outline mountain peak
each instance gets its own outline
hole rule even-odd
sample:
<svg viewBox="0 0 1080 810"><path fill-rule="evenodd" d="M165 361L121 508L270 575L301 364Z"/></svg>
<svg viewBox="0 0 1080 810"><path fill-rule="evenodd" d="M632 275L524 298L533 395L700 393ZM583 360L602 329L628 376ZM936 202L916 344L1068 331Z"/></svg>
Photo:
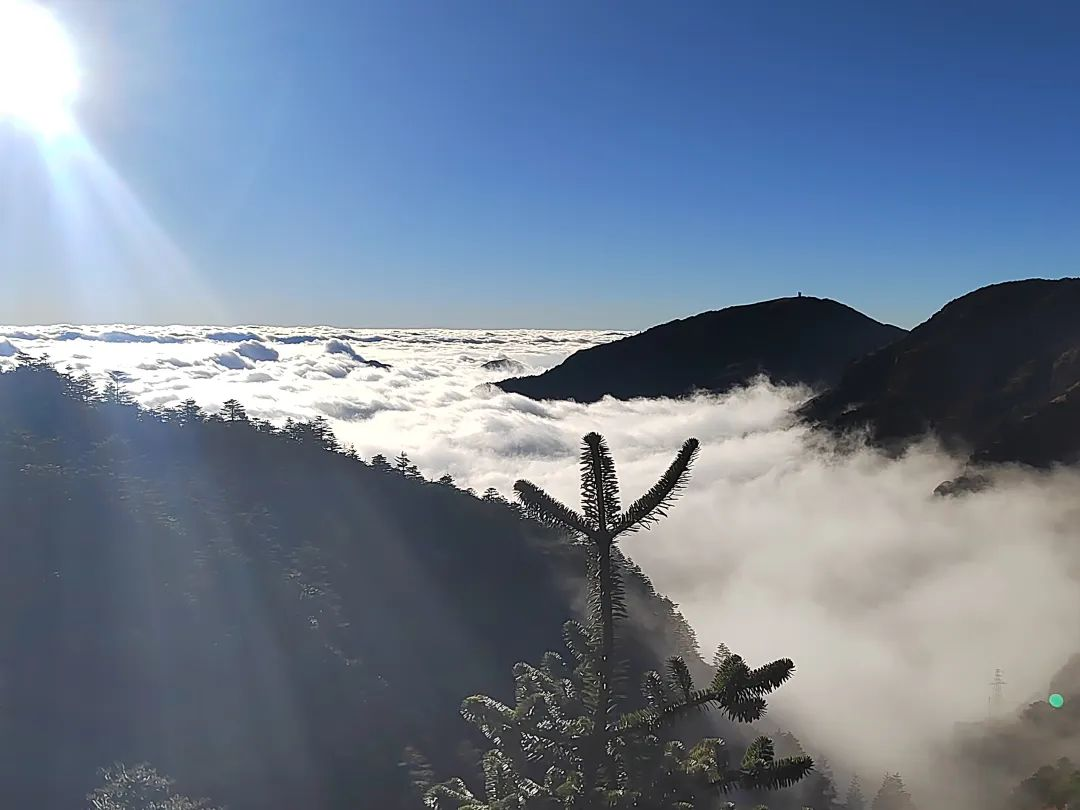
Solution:
<svg viewBox="0 0 1080 810"><path fill-rule="evenodd" d="M777 382L815 386L831 384L850 361L905 334L905 330L878 322L841 303L829 299L797 295L705 312L662 324L628 337L579 351L558 366L538 376L512 378L497 384L504 390L540 399L569 399L589 403L608 395L623 399L664 396L679 397L702 391L720 393L763 374Z"/></svg>
<svg viewBox="0 0 1080 810"><path fill-rule="evenodd" d="M1040 466L1080 459L1080 321L1080 278L1016 280L984 287L956 299L898 341L852 365L833 389L808 402L800 411L804 417L837 430L868 426L872 439L885 445L905 442L931 432L955 450L974 451L975 460L1021 462Z"/></svg>

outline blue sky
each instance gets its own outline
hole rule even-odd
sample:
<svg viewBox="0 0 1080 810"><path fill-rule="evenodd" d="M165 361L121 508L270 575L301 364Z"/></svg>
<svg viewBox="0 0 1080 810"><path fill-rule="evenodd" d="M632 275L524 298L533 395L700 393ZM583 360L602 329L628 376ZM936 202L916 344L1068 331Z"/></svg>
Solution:
<svg viewBox="0 0 1080 810"><path fill-rule="evenodd" d="M159 250L139 218L117 223L91 203L83 212L80 242L71 246L69 188L47 146L0 120L0 286L0 321L232 322L401 326L638 328L707 309L801 292L834 298L905 327L923 320L949 299L984 284L1012 278L1079 275L1080 245L1080 7L1061 2L661 2L266 0L60 0L51 4L73 40L84 72L76 113L87 142L183 256L187 274L206 288L200 296L153 264Z"/></svg>

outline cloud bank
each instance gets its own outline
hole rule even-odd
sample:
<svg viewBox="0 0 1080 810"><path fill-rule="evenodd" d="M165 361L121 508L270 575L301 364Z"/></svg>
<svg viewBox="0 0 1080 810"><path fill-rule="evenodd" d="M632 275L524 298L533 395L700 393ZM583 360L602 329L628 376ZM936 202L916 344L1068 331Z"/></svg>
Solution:
<svg viewBox="0 0 1080 810"><path fill-rule="evenodd" d="M1076 648L1080 627L1079 560L1074 552L1080 480L1075 473L1031 474L1000 470L998 487L961 498L934 498L934 486L959 472L959 462L928 442L893 460L865 448L839 447L793 422L791 412L810 392L758 383L725 396L590 404L535 402L488 386L496 378L482 363L507 357L536 374L578 349L622 336L608 332L293 329L184 327L53 327L0 330L0 367L14 362L14 352L47 353L61 368L126 374L128 391L145 406L172 407L190 396L210 411L236 397L252 416L273 420L326 416L340 438L363 455L407 453L430 478L449 472L461 486L510 492L514 479L526 477L576 504L578 440L591 429L604 433L616 457L626 502L652 484L686 436L702 440L701 457L686 496L657 529L628 538L624 547L662 591L676 601L698 633L705 656L721 640L754 663L785 655L796 660L797 676L776 693L765 730L789 724L812 749L861 772L870 790L885 770L902 770L914 790L926 789L928 746L951 736L957 722L984 719L993 669L1003 668L1013 704L1043 697L1048 678Z"/></svg>

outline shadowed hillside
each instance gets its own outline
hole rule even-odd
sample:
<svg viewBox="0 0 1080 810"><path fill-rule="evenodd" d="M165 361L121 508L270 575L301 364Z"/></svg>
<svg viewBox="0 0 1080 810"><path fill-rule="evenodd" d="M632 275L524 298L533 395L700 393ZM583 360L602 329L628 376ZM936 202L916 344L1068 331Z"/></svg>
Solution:
<svg viewBox="0 0 1080 810"><path fill-rule="evenodd" d="M400 757L406 744L420 747L441 770L475 772L476 761L457 709L464 697L480 691L508 698L511 665L560 646L562 622L582 603L580 551L498 499L483 500L409 472L369 465L340 452L324 424L290 425L281 431L249 419L235 403L211 418L191 404L161 415L130 406L114 384L103 402L90 385L35 363L0 375L0 744L0 789L9 805L48 809L74 807L96 782L95 770L114 761L151 761L192 795L207 795L234 809L416 807ZM657 633L633 631L629 639L636 669L657 666L661 657L679 652L695 660L693 632L636 568L627 575L632 621Z"/></svg>
<svg viewBox="0 0 1080 810"><path fill-rule="evenodd" d="M764 373L776 382L817 386L834 383L850 362L906 334L903 329L878 322L834 300L796 296L723 309L669 322L632 336L576 352L559 365L538 376L508 379L497 384L504 390L539 399L570 399L588 403L609 395L620 399L687 395L697 391L722 392Z"/></svg>
<svg viewBox="0 0 1080 810"><path fill-rule="evenodd" d="M953 449L972 453L975 461L1013 461L1039 466L1080 461L1080 279L1018 281L988 286L956 299L903 338L854 364L835 387L806 404L800 413L808 419L838 430L868 427L873 441L896 447L931 430Z"/></svg>
<svg viewBox="0 0 1080 810"><path fill-rule="evenodd" d="M1021 707L1012 714L958 729L955 739L943 746L937 756L937 762L947 778L941 780L942 785L952 781L955 787L963 786L966 800L971 806L994 807L1024 807L1022 803L1007 800L1012 789L1037 770L1064 757L1080 762L1080 653L1065 663L1048 683L1045 694ZM1044 696L1057 693L1065 697L1061 708L1053 708Z"/></svg>

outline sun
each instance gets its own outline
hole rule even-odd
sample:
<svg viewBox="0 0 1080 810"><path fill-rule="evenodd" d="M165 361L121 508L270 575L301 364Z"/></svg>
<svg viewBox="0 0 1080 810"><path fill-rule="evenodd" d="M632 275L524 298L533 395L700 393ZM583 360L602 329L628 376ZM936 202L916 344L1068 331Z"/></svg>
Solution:
<svg viewBox="0 0 1080 810"><path fill-rule="evenodd" d="M29 128L39 135L49 137L60 135L74 125L70 109L79 85L79 73L74 50L63 28L48 9L28 0L0 0L0 121L10 120Z"/></svg>

